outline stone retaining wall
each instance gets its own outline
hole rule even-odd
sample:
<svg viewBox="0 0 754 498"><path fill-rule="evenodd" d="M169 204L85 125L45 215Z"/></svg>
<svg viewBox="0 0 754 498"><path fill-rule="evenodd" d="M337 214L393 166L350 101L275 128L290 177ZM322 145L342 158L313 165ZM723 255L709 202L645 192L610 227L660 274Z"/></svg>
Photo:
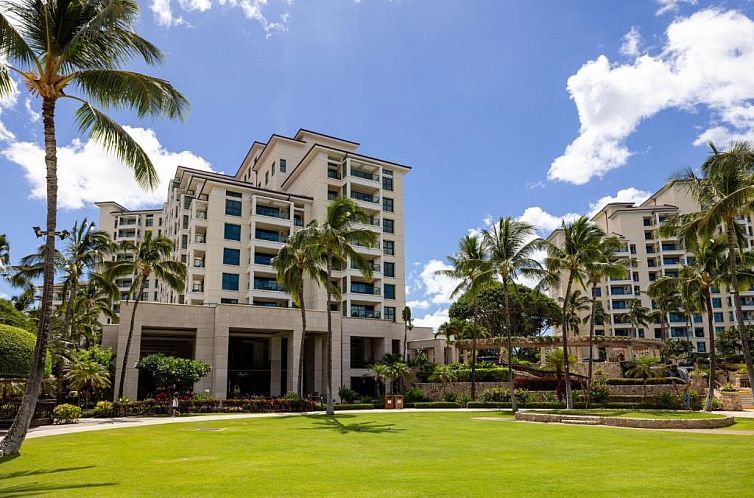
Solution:
<svg viewBox="0 0 754 498"><path fill-rule="evenodd" d="M427 398L433 401L438 401L442 400L445 393L453 393L459 396L465 396L470 398L471 392L471 382L451 382L444 385L441 383L413 383L414 387L421 389L425 394ZM508 382L476 382L477 399L479 399L482 393L488 389L497 388L508 389ZM546 397L555 397L555 391L530 391L535 397L535 401L547 401Z"/></svg>
<svg viewBox="0 0 754 498"><path fill-rule="evenodd" d="M533 422L560 423L565 419L575 419L595 422L600 425L620 427L626 427L656 429L710 429L731 426L734 422L734 418L729 416L716 418L692 419L650 419L615 417L556 414L520 411L514 416L518 420Z"/></svg>
<svg viewBox="0 0 754 498"><path fill-rule="evenodd" d="M643 385L608 385L608 391L611 396L643 396ZM684 389L684 385L661 384L657 385L648 385L646 390L647 398L651 398L665 392L676 393L682 393Z"/></svg>

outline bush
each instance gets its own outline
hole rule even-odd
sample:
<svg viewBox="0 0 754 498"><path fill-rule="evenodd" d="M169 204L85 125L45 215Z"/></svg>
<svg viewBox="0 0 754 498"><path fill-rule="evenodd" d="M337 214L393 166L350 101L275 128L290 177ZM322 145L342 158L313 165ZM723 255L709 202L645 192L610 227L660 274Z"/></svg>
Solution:
<svg viewBox="0 0 754 498"><path fill-rule="evenodd" d="M476 408L511 408L511 402L496 402L474 401L466 403L466 407L471 409Z"/></svg>
<svg viewBox="0 0 754 498"><path fill-rule="evenodd" d="M671 384L682 385L686 383L684 380L676 377L665 377L661 378L648 378L646 384L649 385L664 385ZM644 385L644 380L639 378L635 379L629 378L609 378L604 381L609 385Z"/></svg>
<svg viewBox="0 0 754 498"><path fill-rule="evenodd" d="M297 398L293 399L283 398L250 398L222 400L218 399L204 400L195 400L187 398L179 400L179 412L184 413L264 413L287 412L303 412L316 410L318 406L317 402ZM141 416L164 415L169 411L169 400L165 399L161 401L151 400L117 402L113 404L113 416L121 417L126 416Z"/></svg>
<svg viewBox="0 0 754 498"><path fill-rule="evenodd" d="M723 392L735 392L737 391L736 387L732 384L731 383L727 383L723 385L720 390Z"/></svg>
<svg viewBox="0 0 754 498"><path fill-rule="evenodd" d="M350 388L345 386L343 386L339 389L338 393L341 399L346 403L351 404L356 400L358 396L356 392Z"/></svg>
<svg viewBox="0 0 754 498"><path fill-rule="evenodd" d="M608 386L605 382L601 381L594 381L591 383L590 396L591 400L598 403L602 402L607 400L609 396L609 391Z"/></svg>
<svg viewBox="0 0 754 498"><path fill-rule="evenodd" d="M100 401L95 405L93 416L100 418L105 418L112 417L113 413L113 403L109 401Z"/></svg>
<svg viewBox="0 0 754 498"><path fill-rule="evenodd" d="M6 325L0 325L0 378L28 378L33 361L36 342L36 336L32 333L17 327ZM45 363L44 372L44 376L49 376L51 372L51 359L48 352Z"/></svg>
<svg viewBox="0 0 754 498"><path fill-rule="evenodd" d="M418 402L413 404L413 408L421 409L444 408L461 408L460 404L456 402Z"/></svg>
<svg viewBox="0 0 754 498"><path fill-rule="evenodd" d="M458 396L456 393L452 392L448 392L443 394L443 401L453 403L457 403L458 401Z"/></svg>
<svg viewBox="0 0 754 498"><path fill-rule="evenodd" d="M137 364L137 368L151 373L158 387L165 387L174 385L181 386L190 386L202 379L211 372L211 368L208 364L198 360L180 358L159 354L151 354L140 359Z"/></svg>
<svg viewBox="0 0 754 498"><path fill-rule="evenodd" d="M404 401L407 403L423 402L428 400L423 390L417 387L415 387L406 391L404 395Z"/></svg>
<svg viewBox="0 0 754 498"><path fill-rule="evenodd" d="M60 404L55 407L53 411L54 424L76 424L81 416L81 408L77 406L69 404Z"/></svg>
<svg viewBox="0 0 754 498"><path fill-rule="evenodd" d="M503 402L510 401L510 397L509 390L505 388L491 388L483 391L480 397L481 401L486 402L493 403L497 402L498 403Z"/></svg>
<svg viewBox="0 0 754 498"><path fill-rule="evenodd" d="M14 304L5 299L0 299L0 324L6 325L26 330L32 332L35 330L35 323L23 313L15 308Z"/></svg>
<svg viewBox="0 0 754 498"><path fill-rule="evenodd" d="M343 404L338 404L334 405L334 409L337 411L358 410L374 409L375 405L371 403L345 403Z"/></svg>
<svg viewBox="0 0 754 498"><path fill-rule="evenodd" d="M509 380L509 369L496 367L498 368L477 368L475 372L475 380L478 382L501 382ZM471 382L471 369L469 368L456 369L456 380L459 382Z"/></svg>

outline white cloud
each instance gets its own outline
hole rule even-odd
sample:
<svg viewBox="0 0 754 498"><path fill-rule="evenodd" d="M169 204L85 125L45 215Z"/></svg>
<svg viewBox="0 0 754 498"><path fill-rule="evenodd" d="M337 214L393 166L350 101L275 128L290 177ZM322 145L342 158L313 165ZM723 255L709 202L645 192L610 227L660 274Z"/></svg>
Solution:
<svg viewBox="0 0 754 498"><path fill-rule="evenodd" d="M629 202L635 204L640 204L645 201L650 197L651 193L633 187L629 187L618 191L615 196L605 196L589 204L589 213L587 214L590 218L599 212L602 208L611 203L622 202Z"/></svg>
<svg viewBox="0 0 754 498"><path fill-rule="evenodd" d="M432 327L436 332L440 325L450 320L449 319L449 308L440 308L432 313L428 313L422 317L414 319L414 326L421 327Z"/></svg>
<svg viewBox="0 0 754 498"><path fill-rule="evenodd" d="M567 86L571 97L576 105L580 122L580 134L551 165L548 174L548 179L579 184L587 182L625 164L631 154L625 143L641 122L666 109L690 110L703 105L711 111L713 119L709 129L699 134L696 144L713 135L720 141L739 136L754 137L754 123L752 105L754 98L754 74L750 69L754 64L754 22L740 12L706 9L684 18L677 18L668 26L666 43L656 55L640 55L629 64L612 64L604 54L583 65L568 81Z"/></svg>
<svg viewBox="0 0 754 498"><path fill-rule="evenodd" d="M620 53L629 57L637 57L640 53L640 47L642 42L640 33L636 27L632 26L628 33L625 34L623 38L623 42L620 48Z"/></svg>
<svg viewBox="0 0 754 498"><path fill-rule="evenodd" d="M131 208L160 205L164 202L166 183L174 176L176 167L180 165L203 170L212 170L209 162L189 151L171 152L162 146L153 130L125 126L126 131L142 146L152 161L157 171L161 183L152 191L145 191L134 181L129 170L94 141L81 142L78 138L66 146L58 148L59 203L60 208L77 209L95 201L113 200ZM42 199L46 198L44 151L38 144L30 142L12 142L0 152L4 157L22 167L31 186L31 197Z"/></svg>
<svg viewBox="0 0 754 498"><path fill-rule="evenodd" d="M519 218L519 220L524 221L535 227L539 231L546 232L550 232L561 226L563 221L571 221L579 217L579 213L569 213L559 216L548 213L538 206L534 206L525 209L523 214Z"/></svg>
<svg viewBox="0 0 754 498"><path fill-rule="evenodd" d="M30 98L26 98L24 102L24 106L29 116L31 123L35 123L41 119L41 114L32 107L32 103Z"/></svg>
<svg viewBox="0 0 754 498"><path fill-rule="evenodd" d="M436 273L439 271L452 269L450 266L437 259L431 259L424 267L419 275L420 281L418 287L423 290L425 297L433 304L447 304L451 302L451 295L460 281L451 277Z"/></svg>
<svg viewBox="0 0 754 498"><path fill-rule="evenodd" d="M698 0L655 0L658 5L658 10L656 11L656 15L662 15L671 12L676 12L681 4L696 5Z"/></svg>
<svg viewBox="0 0 754 498"><path fill-rule="evenodd" d="M406 303L406 305L410 307L413 310L423 310L427 309L431 306L430 305L429 301L425 299L420 299L422 300L411 300Z"/></svg>
<svg viewBox="0 0 754 498"><path fill-rule="evenodd" d="M154 17L156 23L161 26L167 27L185 25L185 20L181 17L175 17L171 5L171 0L150 0L150 10L152 10Z"/></svg>
<svg viewBox="0 0 754 498"><path fill-rule="evenodd" d="M215 0L216 5L240 8L246 18L258 22L268 39L273 33L287 31L290 20L290 15L287 10L278 15L278 20L271 20L270 15L265 13L269 0ZM176 17L173 10L172 0L150 0L150 8L154 14L155 22L159 25L167 27L183 25L189 25L183 17ZM177 0L178 6L185 12L207 12L214 6L213 0ZM276 4L288 7L292 4L293 0L276 1Z"/></svg>

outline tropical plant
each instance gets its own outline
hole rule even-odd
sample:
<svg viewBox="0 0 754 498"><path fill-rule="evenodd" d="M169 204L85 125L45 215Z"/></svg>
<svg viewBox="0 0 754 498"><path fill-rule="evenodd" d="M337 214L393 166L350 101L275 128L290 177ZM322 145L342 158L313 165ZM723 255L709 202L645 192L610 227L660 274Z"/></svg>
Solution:
<svg viewBox="0 0 754 498"><path fill-rule="evenodd" d="M22 0L6 4L0 16L0 48L5 62L0 69L0 94L6 96L15 90L9 71L18 75L33 96L41 99L45 149L47 216L45 228L44 279L33 372L13 424L0 445L2 455L17 455L26 435L40 389L47 346L53 291L55 240L57 225L57 159L55 113L59 99L70 100L81 104L74 115L80 131L101 144L134 171L135 179L144 187L154 187L158 182L157 173L146 153L128 133L98 107L135 110L138 115L183 117L188 107L187 101L169 82L131 71L117 69L130 59L139 56L148 66L160 62L163 57L158 48L133 32L140 10L134 0Z"/></svg>
<svg viewBox="0 0 754 498"><path fill-rule="evenodd" d="M161 236L154 236L153 231L147 229L142 240L135 244L129 241L122 242L118 247L118 252L129 254L133 256L113 263L111 270L113 276L132 274L133 278L132 285L129 291L129 297L134 299L132 307L129 328L122 361L119 382L115 395L116 399L122 397L129 358L135 323L135 318L138 306L142 298L144 284L153 273L162 282L170 288L179 292L184 289L187 270L185 264L174 260L172 254L174 247L172 239Z"/></svg>
<svg viewBox="0 0 754 498"><path fill-rule="evenodd" d="M575 335L579 335L579 328L583 321L582 316L586 311L590 309L589 298L582 294L580 290L576 289L571 294L568 303L563 302L563 298L559 298L561 306L566 307L566 317L568 322L568 326L570 330L574 331Z"/></svg>
<svg viewBox="0 0 754 498"><path fill-rule="evenodd" d="M646 400L646 394L647 382L649 378L657 378L661 377L665 374L666 368L660 363L659 359L653 356L646 355L635 358L632 366L626 371L626 375L628 378L639 379L643 379L643 400Z"/></svg>
<svg viewBox="0 0 754 498"><path fill-rule="evenodd" d="M137 364L137 368L151 373L158 387L168 389L185 387L189 387L208 375L211 371L211 366L199 360L174 357L161 354L151 354L141 358Z"/></svg>
<svg viewBox="0 0 754 498"><path fill-rule="evenodd" d="M66 367L65 378L72 390L84 391L87 399L90 394L95 396L97 392L110 387L111 382L109 369L94 360L79 360L71 363Z"/></svg>
<svg viewBox="0 0 754 498"><path fill-rule="evenodd" d="M278 282L283 288L288 289L294 303L300 308L302 325L302 330L300 343L299 368L297 387L298 395L304 397L304 386L303 382L305 354L305 343L307 323L304 286L307 277L319 285L330 285L327 272L327 262L321 246L316 243L314 230L304 229L295 233L272 260L272 265L276 272Z"/></svg>
<svg viewBox="0 0 754 498"><path fill-rule="evenodd" d="M367 213L352 200L344 197L338 197L329 203L323 224L319 225L314 221L309 226L314 232L313 238L320 247L326 258L327 266L327 282L332 284L332 273L335 266L343 267L350 260L351 265L359 270L365 279L372 279L372 265L355 249L354 245L373 247L377 244L378 238L377 234L372 230L359 228L353 225L366 223L368 217ZM332 297L340 298L340 293L338 287L334 285L327 285L327 319L328 327L327 338L326 401L326 415L334 415L334 408L332 392L332 366L333 354L332 339L333 335L332 318Z"/></svg>
<svg viewBox="0 0 754 498"><path fill-rule="evenodd" d="M566 281L565 291L562 295L564 302L569 302L574 283L584 287L586 282L588 269L593 262L601 260L601 243L605 236L604 230L591 223L587 217L581 217L570 223L563 222L556 236L559 240L558 244L548 244L545 265L546 271L539 285L543 287L557 288L561 285L563 273ZM573 409L570 380L570 353L564 358L565 396L567 409ZM566 351L570 351L568 347L568 336L567 307L563 307L561 327L562 327L563 347Z"/></svg>
<svg viewBox="0 0 754 498"><path fill-rule="evenodd" d="M86 285L81 288L74 299L72 306L73 312L71 320L71 340L76 344L85 348L100 342L102 329L102 316L117 324L118 317L113 308L113 304L119 295L119 291L112 278L106 274L92 272Z"/></svg>
<svg viewBox="0 0 754 498"><path fill-rule="evenodd" d="M572 363L576 361L576 357L570 354L567 362L562 348L558 348L550 351L543 357L543 366L548 369L554 371L556 375L557 387L557 391L556 393L559 401L562 401L564 392L568 392L563 384L564 382L569 383L571 379L563 376L567 363Z"/></svg>
<svg viewBox="0 0 754 498"><path fill-rule="evenodd" d="M407 339L409 331L413 330L414 324L413 326L412 312L410 306L405 306L402 311L401 315L404 326L403 356L403 361L408 363L408 356Z"/></svg>
<svg viewBox="0 0 754 498"><path fill-rule="evenodd" d="M634 328L634 337L639 337L639 327L647 327L653 319L655 315L649 309L642 305L641 300L637 299L632 299L629 308L625 315Z"/></svg>
<svg viewBox="0 0 754 498"><path fill-rule="evenodd" d="M429 377L429 382L440 382L442 385L442 390L444 394L446 391L447 384L456 380L458 375L456 370L446 365L438 365Z"/></svg>
<svg viewBox="0 0 754 498"><path fill-rule="evenodd" d="M0 234L0 272L4 273L5 269L10 263L10 246L6 234Z"/></svg>
<svg viewBox="0 0 754 498"><path fill-rule="evenodd" d="M447 322L445 322L439 326L437 332L435 333L435 337L444 336L448 344L453 344L459 340L472 339L472 324L468 320L452 318Z"/></svg>
<svg viewBox="0 0 754 498"><path fill-rule="evenodd" d="M393 385L395 380L402 380L409 376L410 371L408 365L401 361L389 363L385 372L386 394L392 394Z"/></svg>
<svg viewBox="0 0 754 498"><path fill-rule="evenodd" d="M507 346L507 366L512 369L512 337L516 331L512 330L510 296L511 286L521 274L532 274L532 270L541 270L541 264L534 259L535 252L544 248L544 241L536 236L533 225L507 217L499 219L497 223L482 231L483 246L489 255L492 270L500 279L504 293ZM510 381L511 402L513 412L517 411L514 382L515 376L511 370ZM475 392L472 391L472 400Z"/></svg>
<svg viewBox="0 0 754 498"><path fill-rule="evenodd" d="M454 298L465 293L473 303L472 328L471 384L471 399L476 401L476 368L478 325L478 303L477 298L482 290L491 286L494 282L494 270L487 253L478 235L467 235L459 242L457 254L448 258L451 268L446 270L438 270L438 274L448 276L460 281L450 296Z"/></svg>
<svg viewBox="0 0 754 498"><path fill-rule="evenodd" d="M681 308L681 299L678 287L678 279L668 276L662 276L650 284L646 292L647 296L651 298L657 309L661 327L661 340L664 342L668 340L668 314L677 311Z"/></svg>
<svg viewBox="0 0 754 498"><path fill-rule="evenodd" d="M718 232L724 234L727 251L727 278L732 295L736 325L742 342L742 352L750 384L754 390L754 366L751 350L748 343L740 293L743 286L739 279L743 271L750 271L750 267L740 264L740 254L746 246L742 227L737 223L738 217L750 215L754 202L754 145L746 141L733 142L727 149L720 150L710 141L711 153L702 165L702 176L697 176L692 169L672 178L669 185L682 185L698 203L701 208L698 212L676 216L670 220L668 231L675 231L685 240L714 237Z"/></svg>
<svg viewBox="0 0 754 498"><path fill-rule="evenodd" d="M82 412L81 408L77 406L69 404L59 404L53 410L53 420L55 424L74 424L78 422Z"/></svg>

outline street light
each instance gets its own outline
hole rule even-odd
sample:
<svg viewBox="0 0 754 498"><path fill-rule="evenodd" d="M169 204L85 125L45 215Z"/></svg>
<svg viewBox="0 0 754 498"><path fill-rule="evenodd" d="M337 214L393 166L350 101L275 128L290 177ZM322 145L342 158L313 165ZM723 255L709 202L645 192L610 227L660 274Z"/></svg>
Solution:
<svg viewBox="0 0 754 498"><path fill-rule="evenodd" d="M52 234L52 235L57 236L62 240L63 240L70 236L70 232L65 229L59 232L55 231L56 232L46 232L42 230L39 226L33 226L33 230L37 238L38 238Z"/></svg>

